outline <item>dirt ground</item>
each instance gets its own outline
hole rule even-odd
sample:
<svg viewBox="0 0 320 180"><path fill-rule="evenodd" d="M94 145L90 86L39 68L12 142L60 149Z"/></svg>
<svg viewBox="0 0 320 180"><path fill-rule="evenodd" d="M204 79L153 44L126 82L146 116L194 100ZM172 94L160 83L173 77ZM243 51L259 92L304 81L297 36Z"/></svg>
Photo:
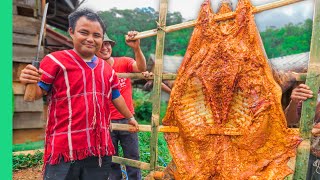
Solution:
<svg viewBox="0 0 320 180"><path fill-rule="evenodd" d="M38 166L21 170L17 171L14 171L13 174L12 179L15 180L42 180L42 165Z"/></svg>

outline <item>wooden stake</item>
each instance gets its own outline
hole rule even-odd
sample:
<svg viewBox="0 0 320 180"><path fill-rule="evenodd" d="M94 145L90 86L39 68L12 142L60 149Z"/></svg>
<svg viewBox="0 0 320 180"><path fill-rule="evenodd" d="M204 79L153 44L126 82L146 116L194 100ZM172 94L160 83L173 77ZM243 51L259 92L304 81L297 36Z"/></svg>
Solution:
<svg viewBox="0 0 320 180"><path fill-rule="evenodd" d="M311 41L310 54L310 58L308 67L308 71L306 79L306 85L308 85L313 92L313 98L310 98L303 102L301 115L300 122L300 136L302 137L303 141L298 147L297 153L295 170L294 177L295 180L302 179L307 179L307 175L309 158L310 151L311 137L311 131L313 124L317 102L317 97L320 84L320 0L315 0L314 7L315 8L314 12L313 27Z"/></svg>
<svg viewBox="0 0 320 180"><path fill-rule="evenodd" d="M268 10L284 6L298 2L302 1L304 0L281 0L279 1L270 3L260 6L255 7L253 13L257 13ZM196 25L196 20L191 20L193 21L190 21L162 28L166 33L167 33L179 30L186 28L192 27ZM154 30L150 30L142 32L135 36L135 39L140 39L149 37L157 35L157 29L152 29ZM234 12L224 14L215 16L215 20L218 21L230 19L235 17L236 13Z"/></svg>

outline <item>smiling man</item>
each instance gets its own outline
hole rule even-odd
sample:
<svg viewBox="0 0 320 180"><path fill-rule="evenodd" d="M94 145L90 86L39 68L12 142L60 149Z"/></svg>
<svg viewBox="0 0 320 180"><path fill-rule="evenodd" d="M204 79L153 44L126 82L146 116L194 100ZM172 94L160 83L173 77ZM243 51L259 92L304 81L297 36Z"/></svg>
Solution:
<svg viewBox="0 0 320 180"><path fill-rule="evenodd" d="M97 14L87 9L83 9L74 12L69 15L69 33L73 41L74 49L71 50L59 51L49 54L41 61L40 70L31 65L22 70L20 77L21 83L38 83L36 97L39 98L47 94L49 103L46 133L44 159L44 179L56 180L65 179L104 180L108 178L110 169L111 157L115 152L112 142L109 130L110 122L110 111L109 104L112 103L124 117L129 118L133 117L119 91L119 81L114 71L108 63L94 55L101 47L105 30L105 26ZM138 124L134 121L129 122L136 127L132 132L138 131Z"/></svg>

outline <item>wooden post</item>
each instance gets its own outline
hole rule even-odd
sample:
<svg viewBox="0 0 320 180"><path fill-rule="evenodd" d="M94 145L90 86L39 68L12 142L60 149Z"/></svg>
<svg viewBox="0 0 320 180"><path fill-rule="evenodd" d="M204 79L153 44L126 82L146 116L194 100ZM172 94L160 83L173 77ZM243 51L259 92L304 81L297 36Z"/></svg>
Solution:
<svg viewBox="0 0 320 180"><path fill-rule="evenodd" d="M279 1L278 1L255 7L253 11L253 13L257 13L268 10L284 6L298 2L304 1L302 0L281 0ZM164 30L167 33L175 31L182 29L191 27L195 26L196 22L196 20L191 20L193 21L190 21L174 25L166 27ZM157 35L157 30L155 29L151 30L150 30L142 32L135 36L135 39L140 39L149 37ZM217 21L226 20L232 18L234 18L236 14L235 12L229 12L231 13L220 14L222 15L217 15L213 18Z"/></svg>
<svg viewBox="0 0 320 180"><path fill-rule="evenodd" d="M164 42L165 38L165 32L162 30L165 28L166 22L166 18L168 6L168 1L166 0L160 0L159 21L159 25L157 34L156 49L155 58L154 81L153 92L155 97L153 98L151 125L152 127L150 145L150 170L153 171L156 169L157 160L158 142L158 130L160 115L160 100L161 90L163 61Z"/></svg>
<svg viewBox="0 0 320 180"><path fill-rule="evenodd" d="M299 146L297 152L296 163L294 176L294 180L307 179L308 164L310 151L311 131L313 123L317 101L317 97L320 84L320 0L315 0L314 9L315 7L313 22L313 27L311 41L310 54L310 58L308 67L308 71L306 79L306 85L308 85L313 92L314 95L313 98L310 98L303 102L302 109L302 113L300 121L300 135L303 140Z"/></svg>

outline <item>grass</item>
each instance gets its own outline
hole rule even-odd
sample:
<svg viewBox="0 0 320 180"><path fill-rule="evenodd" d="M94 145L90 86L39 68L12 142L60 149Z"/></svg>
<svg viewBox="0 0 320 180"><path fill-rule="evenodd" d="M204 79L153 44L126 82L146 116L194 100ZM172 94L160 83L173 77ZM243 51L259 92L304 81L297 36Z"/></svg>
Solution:
<svg viewBox="0 0 320 180"><path fill-rule="evenodd" d="M164 138L164 134L163 133L159 133L158 136L158 156L157 165L159 166L163 166L165 167L170 162L172 158L167 147L167 144ZM151 133L149 132L140 132L138 133L139 137L140 157L140 161L146 162L150 162L150 141ZM150 171L144 170L142 170L142 176L144 177L148 175Z"/></svg>
<svg viewBox="0 0 320 180"><path fill-rule="evenodd" d="M13 144L12 149L13 152L22 151L30 150L41 149L44 147L44 141L41 141L31 142L30 141L22 144Z"/></svg>

